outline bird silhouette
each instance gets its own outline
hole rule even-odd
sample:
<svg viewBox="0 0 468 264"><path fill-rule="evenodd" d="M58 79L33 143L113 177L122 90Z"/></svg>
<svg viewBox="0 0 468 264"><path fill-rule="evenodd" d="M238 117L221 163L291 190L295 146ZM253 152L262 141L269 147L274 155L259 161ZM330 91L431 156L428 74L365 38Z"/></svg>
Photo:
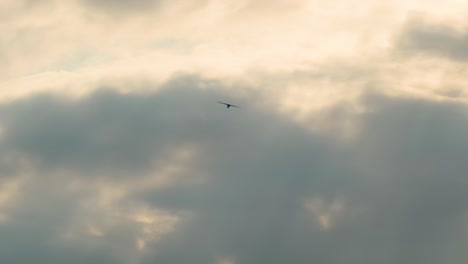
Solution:
<svg viewBox="0 0 468 264"><path fill-rule="evenodd" d="M226 105L227 109L228 108L232 107L239 108L241 107L232 104L221 102L218 101L218 103Z"/></svg>

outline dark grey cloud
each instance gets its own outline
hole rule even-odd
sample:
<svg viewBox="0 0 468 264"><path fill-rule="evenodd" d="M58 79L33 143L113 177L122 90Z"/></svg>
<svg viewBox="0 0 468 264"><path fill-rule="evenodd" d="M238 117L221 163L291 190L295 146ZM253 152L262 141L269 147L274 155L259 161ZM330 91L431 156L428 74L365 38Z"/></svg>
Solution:
<svg viewBox="0 0 468 264"><path fill-rule="evenodd" d="M34 96L2 107L3 111L1 115L3 119L5 140L2 145L4 154L26 157L38 168L48 171L65 169L76 170L94 175L102 173L107 174L141 174L153 169L152 163L156 156L160 156L185 144L196 142L208 142L215 137L219 137L230 127L221 127L216 123L223 120L223 110L215 101L227 97L221 92L215 91L219 84L199 81L193 78L188 77L175 80L163 87L161 93L123 95L109 89L102 89L81 100L75 102L68 99L46 94ZM204 97L197 96L199 85L207 85L212 87L206 91Z"/></svg>
<svg viewBox="0 0 468 264"><path fill-rule="evenodd" d="M42 179L35 180L24 186L22 197L12 204L6 212L9 216L9 221L0 224L0 236L0 262L13 264L26 263L80 263L126 263L113 255L111 247L94 243L85 243L86 241L63 241L62 238L69 223L80 217L79 203L83 200L83 196L69 193L63 190L61 185L49 180L44 175Z"/></svg>
<svg viewBox="0 0 468 264"><path fill-rule="evenodd" d="M428 102L423 100L407 98L388 99L382 96L369 96L367 100L372 113L364 117L364 128L358 148L366 153L362 155L367 157L367 171L379 180L376 189L381 193L374 196L373 212L375 217L372 231L371 238L377 234L393 237L389 241L387 252L393 252L390 263L427 263L450 260L455 263L461 263L464 255L457 245L465 239L460 233L466 226L465 219L468 197L464 190L468 184L465 176L468 168L464 159L468 150L467 123L468 113L465 105L457 104Z"/></svg>
<svg viewBox="0 0 468 264"><path fill-rule="evenodd" d="M411 19L404 26L397 42L397 50L403 54L408 55L417 55L421 54L447 58L448 59L458 61L466 61L468 58L468 34L466 30L461 31L449 25L431 23L418 19Z"/></svg>
<svg viewBox="0 0 468 264"><path fill-rule="evenodd" d="M464 157L468 154L467 109L460 105L440 104L414 99L392 99L377 95L367 95L364 101L370 112L360 118L362 134L354 145L346 146L334 143L333 136L313 135L284 120L277 120L277 126L272 126L273 118L261 118L264 122L244 135L240 134L233 154L219 154L210 167L217 168L217 183L204 189L176 189L146 194L146 199L154 205L172 208L188 208L200 212L200 219L189 223L172 238L158 245L159 254L148 256L146 263L172 263L190 260L194 263L205 263L219 254L234 256L241 263L383 263L436 263L449 260L453 263L462 263L465 256L459 244L465 239L460 233L466 226L464 215L467 210L468 196L465 191L468 185L465 174L468 170ZM315 226L301 204L304 198L320 195L329 201L342 196L352 206L363 210L356 217L346 216L332 231L324 232ZM251 142L247 139L256 131L262 136ZM273 138L267 136L269 131L278 131Z"/></svg>
<svg viewBox="0 0 468 264"><path fill-rule="evenodd" d="M143 12L157 8L161 4L167 1L159 0L141 0L137 1L123 0L80 0L80 2L86 6L94 9L101 12L111 14L118 14L139 13Z"/></svg>
<svg viewBox="0 0 468 264"><path fill-rule="evenodd" d="M437 103L414 98L391 98L378 94L367 94L361 99L367 113L349 115L350 110L344 105L323 113L321 119L332 123L352 117L361 132L356 139L347 143L337 140L340 131L325 134L313 133L271 108L264 107L259 94L246 99L225 91L222 82L182 76L169 82L157 92L121 94L112 90L101 90L76 101L46 94L34 96L2 105L0 119L4 130L1 156L16 155L40 176L25 192L29 194L9 212L13 218L24 220L0 226L0 231L14 238L25 232L42 232L37 237L46 242L44 247L32 247L36 241L15 240L15 248L27 248L31 255L45 256L42 260L54 263L48 256L58 253L77 261L109 263L113 260L127 263L106 246L86 247L82 244L56 244L57 229L76 218L80 218L79 202L86 194L67 194L46 177L57 170L67 171L84 179L104 174L111 181L129 180L140 181L142 175L152 170L151 161L163 158L167 152L180 146L196 144L200 150L197 162L184 177L208 176L209 182L193 185L177 185L166 188L133 192L125 203L143 203L155 209L190 212L190 216L182 219L176 230L159 241L149 243L139 263L213 263L217 258L228 256L243 264L258 263L384 263L401 264L464 263L467 256L463 247L468 198L466 177L468 166L464 160L468 153L468 113L465 105L450 103ZM304 201L319 196L327 205L337 200L344 200L344 211L338 216L332 229L324 232L311 212L305 210ZM136 228L123 223L106 243L130 243L135 236ZM242 109L227 110L214 102L227 99L242 105ZM12 251L3 258L7 264L19 252L0 242L0 251ZM26 258L20 263L33 263Z"/></svg>

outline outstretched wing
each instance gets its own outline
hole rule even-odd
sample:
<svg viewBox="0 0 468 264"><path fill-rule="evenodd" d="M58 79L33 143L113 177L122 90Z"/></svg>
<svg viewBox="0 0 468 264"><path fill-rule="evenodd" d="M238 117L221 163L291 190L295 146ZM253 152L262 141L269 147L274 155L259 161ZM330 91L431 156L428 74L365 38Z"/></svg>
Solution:
<svg viewBox="0 0 468 264"><path fill-rule="evenodd" d="M229 109L229 107L233 107L240 108L239 106L233 105L231 104L218 101L217 102L224 105L226 105Z"/></svg>

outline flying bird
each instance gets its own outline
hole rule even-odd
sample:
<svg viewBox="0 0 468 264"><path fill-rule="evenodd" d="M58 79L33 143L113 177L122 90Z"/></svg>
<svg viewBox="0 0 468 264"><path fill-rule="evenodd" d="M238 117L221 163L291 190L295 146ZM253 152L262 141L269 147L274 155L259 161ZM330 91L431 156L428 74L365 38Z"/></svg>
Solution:
<svg viewBox="0 0 468 264"><path fill-rule="evenodd" d="M241 107L232 104L221 102L218 101L218 103L226 105L227 109L228 108L232 107L239 108Z"/></svg>

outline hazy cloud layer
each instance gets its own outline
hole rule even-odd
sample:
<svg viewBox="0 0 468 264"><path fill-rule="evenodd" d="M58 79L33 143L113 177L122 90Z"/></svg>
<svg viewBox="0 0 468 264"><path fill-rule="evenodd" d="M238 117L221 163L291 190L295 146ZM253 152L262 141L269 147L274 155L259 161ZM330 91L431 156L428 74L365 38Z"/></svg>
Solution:
<svg viewBox="0 0 468 264"><path fill-rule="evenodd" d="M158 5L164 1L156 0L145 0L137 1L119 0L115 1L105 0L92 1L88 0L81 0L83 4L103 10L109 10L113 12L134 12L143 11L154 8Z"/></svg>
<svg viewBox="0 0 468 264"><path fill-rule="evenodd" d="M420 54L425 54L443 57L457 61L464 61L468 59L468 34L463 30L458 29L448 24L436 24L417 19L409 20L403 31L399 44L399 49L409 55Z"/></svg>
<svg viewBox="0 0 468 264"><path fill-rule="evenodd" d="M159 92L122 94L111 90L99 90L85 98L74 100L44 94L2 105L2 157L13 154L22 158L15 175L31 174L4 212L8 216L0 229L14 240L3 246L2 263L33 263L39 259L50 262L67 259L92 263L173 263L177 262L214 263L225 258L240 263L283 263L289 261L297 263L462 263L466 257L463 248L466 242L467 186L465 157L468 153L467 109L463 104L437 103L415 98L392 98L375 93L363 95L361 102L367 111L350 120L359 127L359 135L347 144L337 139L339 133L323 134L313 133L270 108L264 108L257 96L241 97L221 91L222 83L191 77L181 77L166 84ZM145 185L155 160L169 163L167 152L195 145L195 161L171 162L186 169L166 177L178 177L174 185ZM145 220L133 221L137 213L130 208L148 207L179 218L178 224L159 239L145 239ZM244 108L228 110L215 102L226 98L238 102ZM107 192L124 194L102 199ZM35 238L21 240L27 233ZM78 189L71 183L82 182Z"/></svg>

